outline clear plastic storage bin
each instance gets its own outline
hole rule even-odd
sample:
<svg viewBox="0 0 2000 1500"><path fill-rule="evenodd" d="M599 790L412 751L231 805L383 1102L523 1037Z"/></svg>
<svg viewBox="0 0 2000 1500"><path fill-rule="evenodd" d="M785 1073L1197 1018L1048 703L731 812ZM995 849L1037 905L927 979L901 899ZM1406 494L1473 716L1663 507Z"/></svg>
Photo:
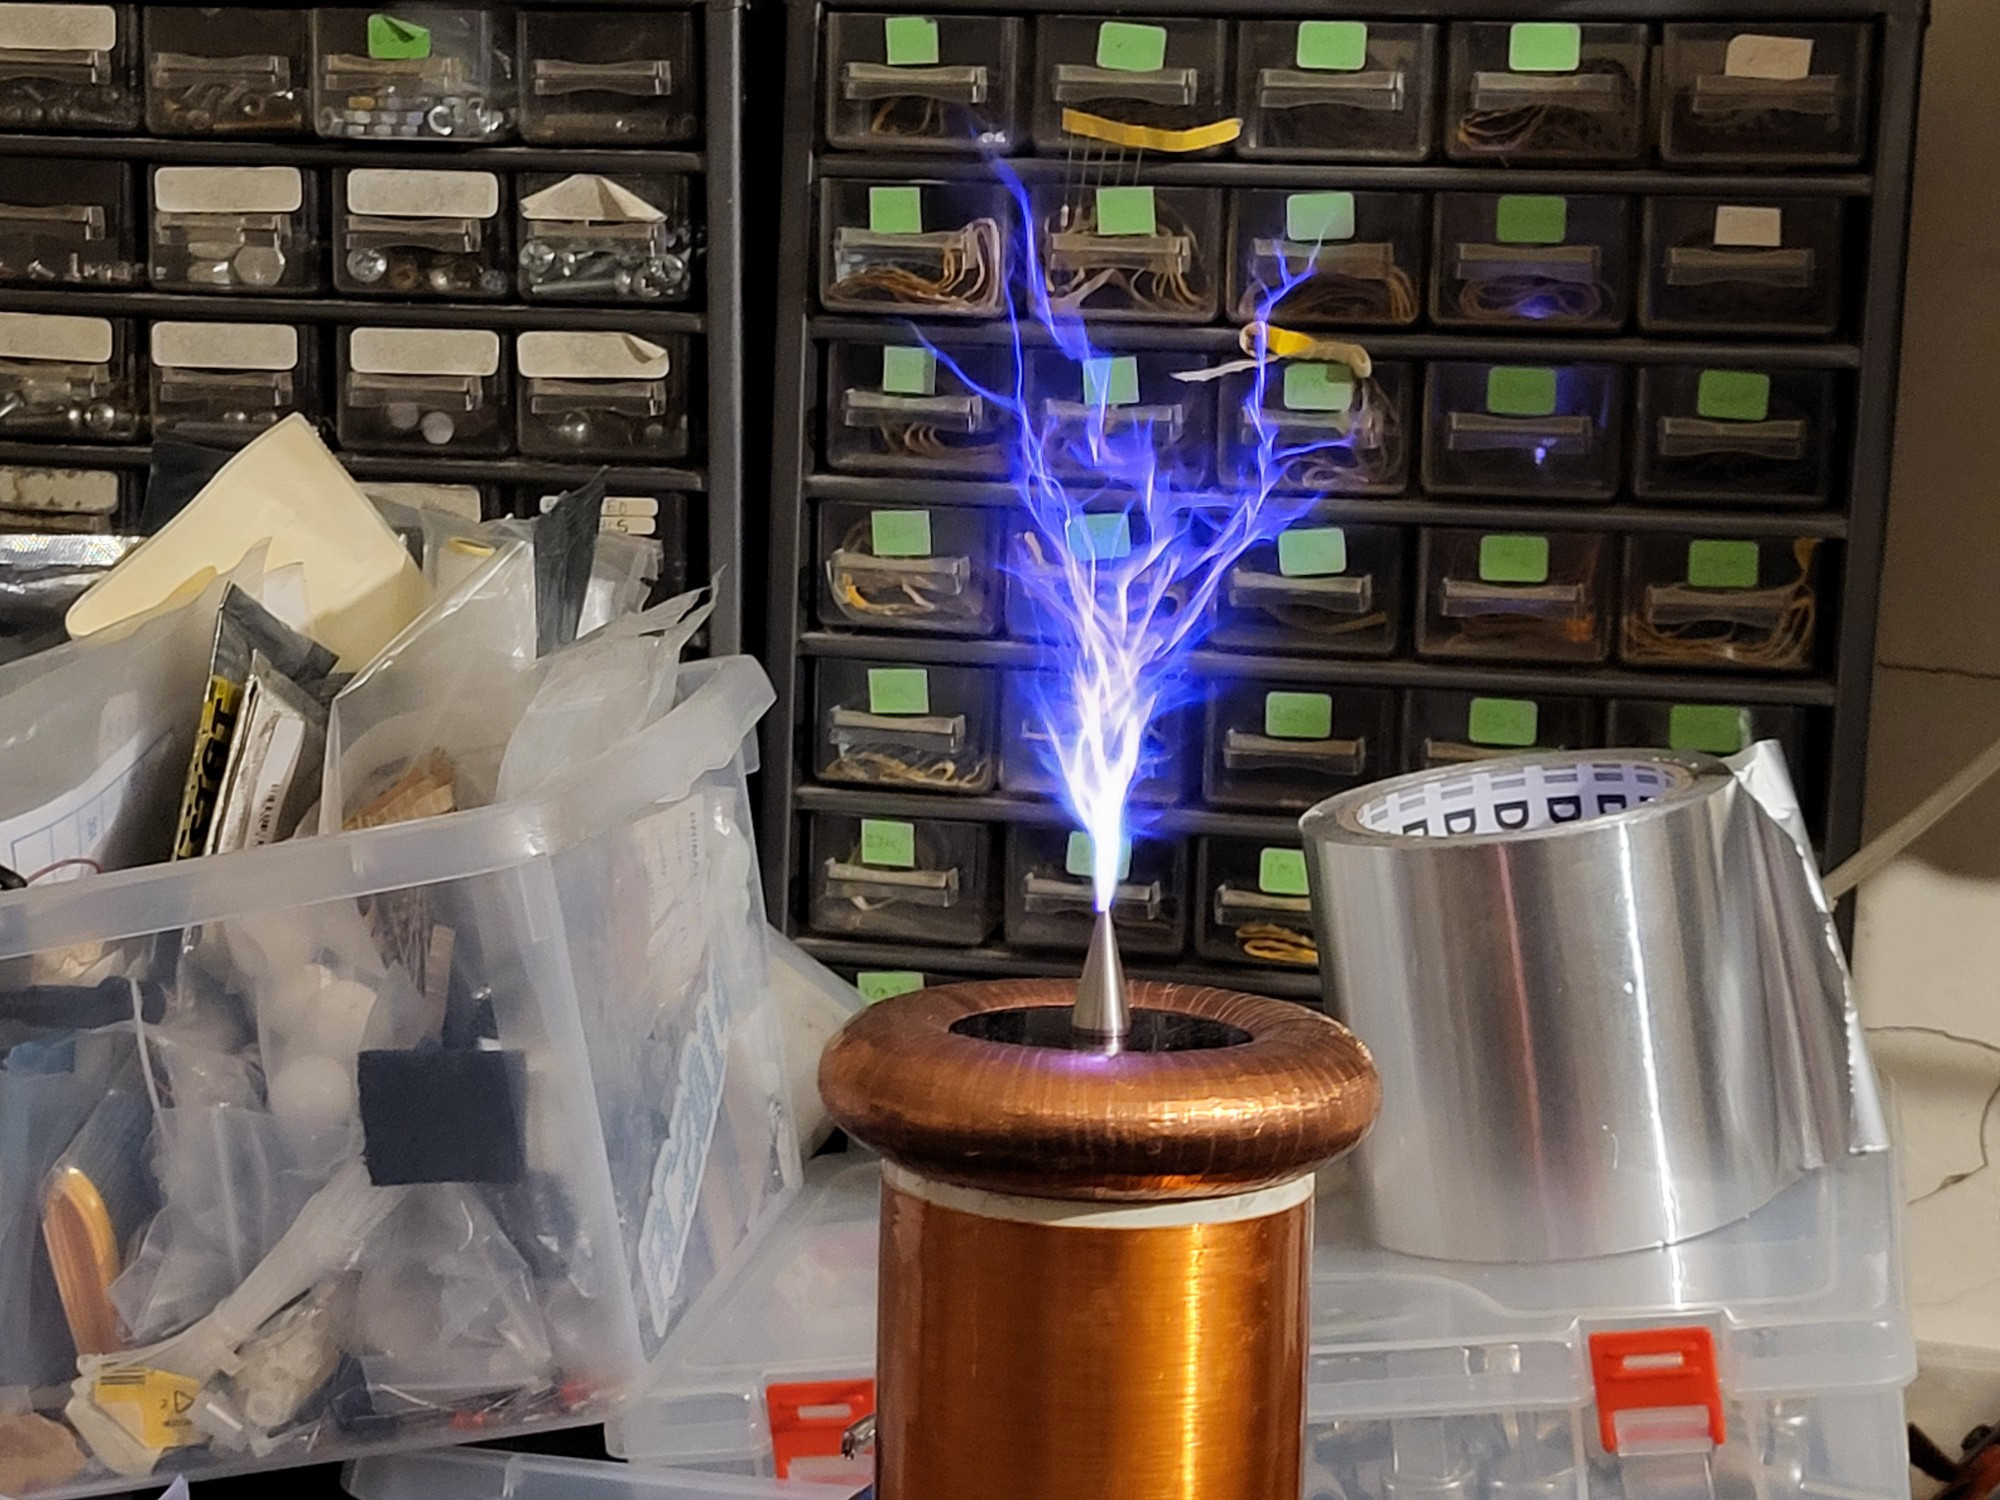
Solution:
<svg viewBox="0 0 2000 1500"><path fill-rule="evenodd" d="M1420 655L1593 665L1607 659L1610 647L1615 564L1612 539L1588 532L1528 533L1424 528L1419 546L1420 601L1416 643Z"/></svg>
<svg viewBox="0 0 2000 1500"><path fill-rule="evenodd" d="M1050 184L1032 188L1030 198L1046 291L1053 310L1107 321L1203 323L1215 318L1223 272L1218 253L1223 241L1222 189L1108 183L1101 185Z"/></svg>
<svg viewBox="0 0 2000 1500"><path fill-rule="evenodd" d="M1431 286L1431 317L1439 325L1478 328L1616 331L1624 327L1632 308L1633 217L1630 200L1613 196L1493 193L1446 193L1438 197L1436 244Z"/></svg>
<svg viewBox="0 0 2000 1500"><path fill-rule="evenodd" d="M1070 701L1060 674L1014 668L1002 673L999 785L1007 792L1059 800L1063 793L1045 706ZM1133 801L1157 805L1178 805L1186 796L1190 710L1176 707L1155 715L1144 730L1138 773L1130 794Z"/></svg>
<svg viewBox="0 0 2000 1500"><path fill-rule="evenodd" d="M1339 791L1394 773L1399 699L1390 689L1342 686L1336 690L1303 684L1284 684L1229 677L1212 681L1204 734L1203 797L1211 805L1243 809L1306 809Z"/></svg>
<svg viewBox="0 0 2000 1500"><path fill-rule="evenodd" d="M1212 960L1293 969L1313 967L1319 959L1311 913L1305 855L1297 843L1273 845L1256 840L1213 837L1197 841L1196 870L1197 913L1195 949L1198 955Z"/></svg>
<svg viewBox="0 0 2000 1500"><path fill-rule="evenodd" d="M444 1450L356 1461L342 1477L348 1492L359 1500L503 1500L516 1495L534 1500L847 1500L845 1492L808 1481L789 1482L696 1472L634 1471L624 1465L597 1460L478 1450Z"/></svg>
<svg viewBox="0 0 2000 1500"><path fill-rule="evenodd" d="M675 1320L798 1184L777 1006L771 995L742 749L772 694L755 662L736 658L684 668L678 703L618 748L578 763L544 798L0 895L0 975L12 995L31 985L65 986L61 1025L14 1025L0 1087L9 1140L6 1315L15 1332L0 1359L21 1400L10 1429L40 1455L18 1493L46 1497L120 1492L170 1479L340 1460L360 1453L596 1421L636 1391ZM98 1263L119 1330L104 1352L82 1355L55 1298L41 1228L46 1193L136 1228ZM116 1125L126 1155L104 1159L85 1148ZM16 841L8 864L36 856Z"/></svg>
<svg viewBox="0 0 2000 1500"><path fill-rule="evenodd" d="M1064 535L1053 537L1025 518L1008 520L1003 553L1006 581L1004 620L1008 634L1022 640L1061 641L1072 638L1059 613L1066 610L1080 579L1070 571L1077 563L1088 569L1104 607L1116 608L1111 592L1119 586L1115 576L1125 559L1149 546L1150 535L1143 515L1101 509L1071 519ZM1185 578L1169 582L1160 608L1166 613L1180 609L1190 590ZM1181 526L1192 524L1187 516L1175 516L1171 524Z"/></svg>
<svg viewBox="0 0 2000 1500"><path fill-rule="evenodd" d="M157 321L150 326L151 429L154 434L215 447L239 447L295 412L317 421L321 411L317 329L276 324Z"/></svg>
<svg viewBox="0 0 2000 1500"><path fill-rule="evenodd" d="M159 290L258 294L309 291L323 285L318 174L290 166L242 167L157 166L152 170L151 283Z"/></svg>
<svg viewBox="0 0 2000 1500"><path fill-rule="evenodd" d="M1598 734L1599 708L1595 700L1546 695L1518 696L1422 688L1406 694L1403 724L1403 770L1412 771L1462 764L1538 750L1590 749L1602 743Z"/></svg>
<svg viewBox="0 0 2000 1500"><path fill-rule="evenodd" d="M1626 540L1619 659L1633 665L1761 671L1804 671L1812 666L1822 613L1829 609L1823 563L1826 544L1815 537L1717 538L1672 534L1634 536Z"/></svg>
<svg viewBox="0 0 2000 1500"><path fill-rule="evenodd" d="M127 131L139 128L143 113L142 49L137 6L63 3L10 4L0 14L0 130Z"/></svg>
<svg viewBox="0 0 2000 1500"><path fill-rule="evenodd" d="M822 781L865 784L893 789L976 794L990 792L995 784L998 758L996 674L988 668L829 659L819 662L816 674L816 774Z"/></svg>
<svg viewBox="0 0 2000 1500"><path fill-rule="evenodd" d="M668 146L696 140L701 132L701 70L697 60L697 25L692 10L660 9L593 11L523 9L518 18L520 113L521 138L538 145Z"/></svg>
<svg viewBox="0 0 2000 1500"><path fill-rule="evenodd" d="M1230 568L1217 593L1210 642L1219 647L1283 654L1302 652L1360 656L1394 655L1404 638L1407 609L1405 577L1409 562L1408 531L1391 526L1332 524L1307 517L1274 538L1251 547Z"/></svg>
<svg viewBox="0 0 2000 1500"><path fill-rule="evenodd" d="M1871 31L1867 25L1774 20L1753 23L1703 22L1665 25L1660 46L1660 154L1667 163L1710 166L1854 165L1864 157L1870 86Z"/></svg>
<svg viewBox="0 0 2000 1500"><path fill-rule="evenodd" d="M1004 936L1008 946L1082 953L1087 948L1096 920L1092 872L1094 859L1090 835L1064 827L1015 824L1006 830L1006 900ZM1188 848L1183 841L1143 836L1132 837L1121 854L1111 914L1120 951L1128 957L1174 957L1182 951L1187 935L1185 896L1188 879Z"/></svg>
<svg viewBox="0 0 2000 1500"><path fill-rule="evenodd" d="M1200 353L1148 350L1100 355L1079 364L1057 349L1036 349L1027 353L1026 385L1030 411L1046 439L1042 450L1053 471L1067 478L1102 478L1107 471L1097 459L1095 437L1101 435L1119 477L1134 480L1149 447L1159 471L1185 487L1205 481L1214 462L1216 396L1212 382L1180 380L1175 375L1207 368L1210 360Z"/></svg>
<svg viewBox="0 0 2000 1500"><path fill-rule="evenodd" d="M507 298L514 284L510 226L502 211L502 179L495 172L450 170L362 168L337 172L334 191L333 280L337 290L347 295L466 300Z"/></svg>
<svg viewBox="0 0 2000 1500"><path fill-rule="evenodd" d="M685 334L662 334L655 340L615 331L531 331L517 336L515 358L519 387L517 402L520 453L557 460L574 458L629 462L674 459L689 455L692 445L689 393L695 383L690 367L692 344Z"/></svg>
<svg viewBox="0 0 2000 1500"><path fill-rule="evenodd" d="M1842 323L1844 208L1840 199L1789 198L1758 200L1680 197L1646 199L1641 327L1649 332L1690 332L1732 335L1831 336Z"/></svg>
<svg viewBox="0 0 2000 1500"><path fill-rule="evenodd" d="M1648 30L1644 25L1554 21L1463 22L1452 25L1445 127L1447 153L1457 160L1620 164L1637 160L1646 145L1650 118L1646 103Z"/></svg>
<svg viewBox="0 0 2000 1500"><path fill-rule="evenodd" d="M362 452L419 453L445 449L468 454L503 454L512 450L514 435L510 386L502 339L491 330L363 327L343 330L339 338L339 390L337 429L340 446Z"/></svg>
<svg viewBox="0 0 2000 1500"><path fill-rule="evenodd" d="M999 511L957 506L928 508L871 502L831 501L820 503L818 613L822 624L837 627L982 636L998 633L1005 587L999 565L1002 532Z"/></svg>
<svg viewBox="0 0 2000 1500"><path fill-rule="evenodd" d="M1317 19L1306 21L1250 21L1238 26L1238 108L1244 123L1237 151L1246 158L1320 161L1421 162L1435 150L1435 104L1440 28L1431 24Z"/></svg>
<svg viewBox="0 0 2000 1500"><path fill-rule="evenodd" d="M1638 376L1635 494L1648 499L1803 505L1823 503L1829 498L1831 461L1838 441L1836 375L1828 371L1659 366L1642 370Z"/></svg>
<svg viewBox="0 0 2000 1500"><path fill-rule="evenodd" d="M1230 115L1226 66L1228 26L1222 19L1103 19L1046 15L1037 20L1034 39L1036 75L1032 130L1035 147L1045 152L1063 150L1073 139L1062 124L1065 113L1074 111L1118 124L1179 132L1213 124Z"/></svg>
<svg viewBox="0 0 2000 1500"><path fill-rule="evenodd" d="M131 286L143 277L143 268L134 208L134 175L130 163L103 160L55 160L23 155L0 160L0 280L33 286L77 285L102 287Z"/></svg>
<svg viewBox="0 0 2000 1500"><path fill-rule="evenodd" d="M1804 769L1806 710L1783 705L1628 699L1616 699L1607 708L1605 745L1667 749L1723 756L1733 755L1762 740L1779 742L1795 777Z"/></svg>
<svg viewBox="0 0 2000 1500"><path fill-rule="evenodd" d="M144 403L130 324L122 320L49 314L0 313L0 437L82 442L131 441L142 435Z"/></svg>
<svg viewBox="0 0 2000 1500"><path fill-rule="evenodd" d="M951 946L970 946L982 942L999 922L1000 908L993 882L997 872L992 825L927 818L862 817L819 813L810 820L810 925L821 934L908 941Z"/></svg>
<svg viewBox="0 0 2000 1500"><path fill-rule="evenodd" d="M1014 352L1000 344L932 345L913 340L888 344L833 342L828 351L825 443L828 463L836 469L872 473L1001 478L1009 473L1015 457L1014 425L990 393L1012 399Z"/></svg>
<svg viewBox="0 0 2000 1500"><path fill-rule="evenodd" d="M820 201L821 303L830 310L915 316L995 317L1006 304L1010 235L1018 231L1013 200L1001 185L978 182L872 182L837 179L822 183Z"/></svg>
<svg viewBox="0 0 2000 1500"><path fill-rule="evenodd" d="M1415 419L1414 405L1417 382L1413 365L1407 362L1376 360L1370 377L1358 379L1347 365L1288 360L1266 366L1261 391L1252 372L1238 372L1219 381L1224 433L1220 472L1238 487L1256 488L1268 479L1273 490L1334 495L1399 495L1409 488Z"/></svg>
<svg viewBox="0 0 2000 1500"><path fill-rule="evenodd" d="M314 126L321 137L373 140L447 140L487 144L513 133L515 115L513 36L497 11L417 1L389 11L324 8L313 10Z"/></svg>
<svg viewBox="0 0 2000 1500"><path fill-rule="evenodd" d="M299 134L308 131L309 11L302 9L231 6L146 8L146 128L155 135L213 137Z"/></svg>
<svg viewBox="0 0 2000 1500"><path fill-rule="evenodd" d="M693 296L702 237L689 178L663 174L526 174L519 176L519 284L522 295L531 300L681 304Z"/></svg>
<svg viewBox="0 0 2000 1500"><path fill-rule="evenodd" d="M825 134L830 145L852 149L1007 153L1022 145L1027 41L1025 22L1016 17L834 12L826 16Z"/></svg>
<svg viewBox="0 0 2000 1500"><path fill-rule="evenodd" d="M1404 327L1421 317L1425 250L1429 228L1425 197L1419 193L1363 191L1295 191L1255 188L1233 193L1230 305L1234 319L1248 324L1268 313L1269 321L1295 328Z"/></svg>
<svg viewBox="0 0 2000 1500"><path fill-rule="evenodd" d="M1424 487L1433 493L1557 500L1608 500L1617 493L1623 481L1624 376L1617 366L1592 364L1544 365L1437 362L1429 365L1423 471Z"/></svg>

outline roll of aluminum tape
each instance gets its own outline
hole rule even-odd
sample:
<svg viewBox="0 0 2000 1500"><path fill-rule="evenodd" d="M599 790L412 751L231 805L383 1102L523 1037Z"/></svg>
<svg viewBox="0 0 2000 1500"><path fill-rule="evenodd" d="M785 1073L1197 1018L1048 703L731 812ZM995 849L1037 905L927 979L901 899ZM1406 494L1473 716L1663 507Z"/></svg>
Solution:
<svg viewBox="0 0 2000 1500"><path fill-rule="evenodd" d="M1513 758L1395 778L1332 798L1303 818L1329 1007L1369 1045L1382 1077L1383 1111L1353 1160L1376 1239L1401 1252L1458 1260L1533 1261L1594 1256L1688 1239L1753 1212L1801 1174L1850 1149L1877 1149L1884 1135L1836 936L1809 857L1785 825L1783 763L1757 762L1754 777L1708 756L1588 751Z"/></svg>

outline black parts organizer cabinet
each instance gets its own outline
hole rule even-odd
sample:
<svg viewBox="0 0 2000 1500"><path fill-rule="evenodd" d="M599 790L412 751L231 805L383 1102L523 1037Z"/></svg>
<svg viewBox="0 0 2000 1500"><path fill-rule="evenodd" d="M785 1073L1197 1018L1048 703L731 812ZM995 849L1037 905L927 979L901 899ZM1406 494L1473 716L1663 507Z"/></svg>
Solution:
<svg viewBox="0 0 2000 1500"><path fill-rule="evenodd" d="M1025 676L1049 664L1000 567L1026 523L1006 479L1004 434L912 330L988 381L1008 357L991 257L1021 226L973 138L1004 152L1029 186L1046 263L1079 296L1106 365L1079 372L1041 339L1030 351L1030 398L1051 414L1093 387L1149 416L1224 499L1241 454L1240 387L1177 383L1174 372L1233 358L1244 311L1279 262L1312 272L1275 321L1364 344L1374 375L1297 361L1271 380L1266 413L1287 434L1333 423L1349 447L1286 481L1319 497L1308 518L1237 565L1193 665L1202 697L1160 726L1168 770L1137 794L1159 812L1133 848L1115 914L1133 970L1310 998L1316 993L1295 821L1300 809L1347 784L1526 748L1652 745L1730 752L1751 736L1785 743L1824 859L1837 862L1858 842L1924 5L1918 0L1605 0L1205 4L942 3L919 13L842 3L792 6L784 154L770 660L781 698L768 723L764 836L770 906L811 951L879 995L950 977L1074 972L1088 927L1087 863L1032 751ZM1242 136L1198 155L1126 157L1084 181L1060 120L1066 107L1164 130L1241 116Z"/></svg>
<svg viewBox="0 0 2000 1500"><path fill-rule="evenodd" d="M607 524L663 540L668 585L724 574L709 639L715 652L741 650L740 9L728 0L540 0L527 6L419 2L399 7L10 5L0 59L0 525L124 531L137 518L154 435L231 447L289 410L311 415L361 483L451 486L467 511L532 514L544 496L609 469Z"/></svg>

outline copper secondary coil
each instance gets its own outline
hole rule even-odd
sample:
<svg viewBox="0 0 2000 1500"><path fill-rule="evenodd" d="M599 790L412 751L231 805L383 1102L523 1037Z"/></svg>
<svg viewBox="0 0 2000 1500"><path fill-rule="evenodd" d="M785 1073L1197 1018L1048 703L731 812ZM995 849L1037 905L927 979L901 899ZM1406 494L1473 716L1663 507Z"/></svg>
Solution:
<svg viewBox="0 0 2000 1500"><path fill-rule="evenodd" d="M1297 1500L1300 1484L1314 1167L1356 1143L1376 1114L1380 1088L1367 1050L1338 1024L1304 1007L1195 986L1133 983L1127 1031L1109 1048L1073 1028L1071 984L1051 979L930 988L874 1006L851 1021L824 1054L819 1082L834 1120L885 1156L878 1347L877 1500Z"/></svg>

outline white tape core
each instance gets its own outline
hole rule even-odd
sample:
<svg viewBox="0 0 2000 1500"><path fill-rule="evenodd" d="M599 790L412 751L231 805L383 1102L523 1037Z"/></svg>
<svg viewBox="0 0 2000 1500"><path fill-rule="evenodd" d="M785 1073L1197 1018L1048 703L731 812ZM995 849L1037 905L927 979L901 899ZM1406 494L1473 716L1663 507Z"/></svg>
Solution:
<svg viewBox="0 0 2000 1500"><path fill-rule="evenodd" d="M1316 1180L1312 1172L1275 1186L1218 1198L1150 1203L1111 1203L1058 1200L997 1193L941 1183L887 1161L883 1165L884 1184L940 1207L985 1218L1062 1227L1129 1230L1240 1222L1268 1217L1312 1201Z"/></svg>
<svg viewBox="0 0 2000 1500"><path fill-rule="evenodd" d="M1529 831L1616 814L1654 800L1688 782L1691 773L1673 764L1614 759L1545 764L1515 764L1471 768L1404 786L1364 802L1355 815L1362 827L1371 832L1415 837L1446 838Z"/></svg>

